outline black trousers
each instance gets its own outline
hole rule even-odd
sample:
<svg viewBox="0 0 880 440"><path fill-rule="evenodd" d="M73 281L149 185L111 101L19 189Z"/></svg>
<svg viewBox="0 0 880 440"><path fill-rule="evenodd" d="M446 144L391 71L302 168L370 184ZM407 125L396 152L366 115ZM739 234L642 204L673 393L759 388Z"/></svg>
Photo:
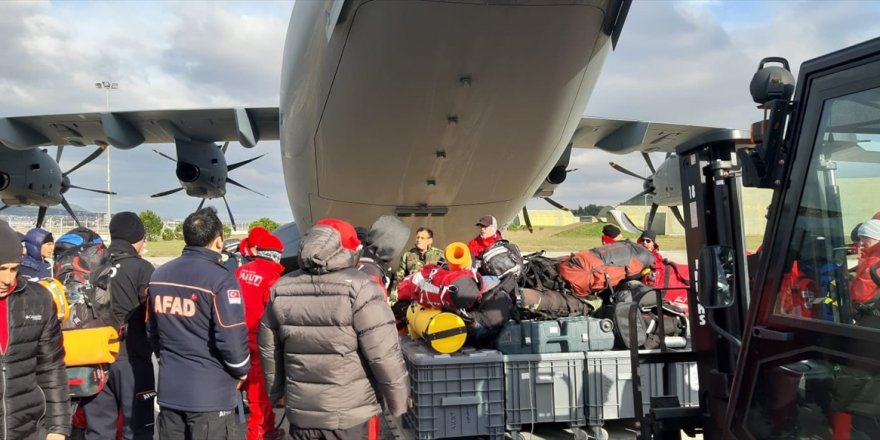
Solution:
<svg viewBox="0 0 880 440"><path fill-rule="evenodd" d="M111 366L108 380L101 392L94 396L83 400L82 405L87 421L86 440L115 440L120 412L122 417L122 439L127 440L149 440L153 439L154 423L154 415L155 383L152 360L148 358L118 358Z"/></svg>
<svg viewBox="0 0 880 440"><path fill-rule="evenodd" d="M245 440L247 428L245 423L240 422L239 415L234 408L227 411L201 412L187 412L174 410L162 407L158 419L158 432L160 440Z"/></svg>
<svg viewBox="0 0 880 440"><path fill-rule="evenodd" d="M289 435L291 440L373 440L378 436L378 432L372 433L372 437L370 430L370 420L365 423L344 429L331 430L317 429L299 428L292 424L289 426Z"/></svg>

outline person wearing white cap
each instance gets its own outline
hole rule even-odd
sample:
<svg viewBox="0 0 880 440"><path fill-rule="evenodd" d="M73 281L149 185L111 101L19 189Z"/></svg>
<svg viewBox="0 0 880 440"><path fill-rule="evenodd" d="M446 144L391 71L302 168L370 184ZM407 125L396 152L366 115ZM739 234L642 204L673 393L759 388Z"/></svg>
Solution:
<svg viewBox="0 0 880 440"><path fill-rule="evenodd" d="M876 219L864 221L858 229L859 244L861 251L855 277L850 284L851 300L857 304L863 304L872 300L880 293L880 288L874 281L871 276L870 272L872 268L880 263L880 228L880 220Z"/></svg>

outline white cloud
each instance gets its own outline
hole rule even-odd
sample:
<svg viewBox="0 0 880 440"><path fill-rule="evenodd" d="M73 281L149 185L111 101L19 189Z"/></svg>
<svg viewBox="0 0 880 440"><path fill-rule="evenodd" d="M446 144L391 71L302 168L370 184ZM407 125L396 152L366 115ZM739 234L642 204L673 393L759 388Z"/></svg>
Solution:
<svg viewBox="0 0 880 440"><path fill-rule="evenodd" d="M93 87L96 81L111 80L119 83L119 89L109 92L110 107L115 110L134 110L278 105L282 48L293 2L270 1L233 3L181 2L107 2L85 3L49 2L0 2L0 50L5 56L0 68L0 116L101 111L105 106L105 93ZM162 199L150 199L148 195L178 186L173 164L150 151L155 147L174 157L173 144L112 151L112 189L120 194L113 197L113 211L151 209L166 217L182 217L196 207L199 201L179 193ZM227 157L229 164L266 152L268 156L230 174L237 181L269 196L265 199L230 185L227 196L238 221L268 216L284 222L292 219L283 183L278 142L263 142L251 151L232 144ZM91 188L105 188L105 162L103 157L70 175L74 184ZM71 202L101 213L106 209L106 196L72 189L67 195ZM93 151L93 147L79 148L66 147L60 167L66 170ZM214 204L222 214L226 211L221 199Z"/></svg>
<svg viewBox="0 0 880 440"><path fill-rule="evenodd" d="M94 88L94 82L105 79L118 81L121 87L110 95L112 109L200 108L237 105L274 107L278 102L282 48L293 2L13 2L0 2L0 50L5 56L0 68L0 116L103 110L104 94ZM786 55L795 67L806 59L876 36L878 4L873 2L706 2L634 2L615 53L610 54L585 114L610 117L743 128L761 116L747 93L749 82L761 57ZM147 195L174 187L173 165L150 151L153 147L113 152L113 187L121 194L114 199L114 209L152 209L167 217L182 217L199 203L179 193L164 199L149 199ZM606 162L613 160L640 174L646 169L639 155L622 157L595 151L577 151L570 166L578 168L558 190L554 198L568 206L619 202L642 190L640 181L612 170ZM270 196L268 200L231 186L228 197L238 219L268 216L281 220L291 220L277 143L264 142L253 150L230 147L229 163L267 152L268 156L230 174L236 180ZM103 159L74 173L75 185L104 188ZM100 212L106 204L103 196L71 190L70 201ZM67 148L61 169L67 169L92 150ZM157 147L173 156L174 147L166 145ZM221 213L226 212L221 201L215 205ZM542 200L529 205L547 206ZM655 166L663 156L654 156Z"/></svg>

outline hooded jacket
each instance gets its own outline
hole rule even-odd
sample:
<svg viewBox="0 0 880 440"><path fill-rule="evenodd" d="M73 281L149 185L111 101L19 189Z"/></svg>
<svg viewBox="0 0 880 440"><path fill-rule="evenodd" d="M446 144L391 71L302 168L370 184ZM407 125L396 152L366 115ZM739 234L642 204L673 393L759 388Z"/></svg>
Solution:
<svg viewBox="0 0 880 440"><path fill-rule="evenodd" d="M9 335L9 342L6 352L0 355L0 380L3 384L0 409L0 439L17 439L36 438L39 420L47 432L69 435L71 420L67 376L64 364L64 354L60 325L56 315L54 302L44 288L20 275L15 290L6 298Z"/></svg>
<svg viewBox="0 0 880 440"><path fill-rule="evenodd" d="M295 427L332 430L349 428L361 424L382 411L379 401L383 401L395 417L405 412L408 393L408 379L401 352L393 315L383 298L382 288L367 275L355 268L360 251L334 227L319 225L311 229L300 243L299 254L301 269L280 279L272 290L270 300L262 319L258 339L265 378L270 397L274 400L286 392L286 417Z"/></svg>
<svg viewBox="0 0 880 440"><path fill-rule="evenodd" d="M22 260L20 272L27 278L34 278L38 279L52 277L51 264L42 258L42 245L46 238L50 233L44 229L38 228L34 228L27 233L23 242L25 244L26 254Z"/></svg>

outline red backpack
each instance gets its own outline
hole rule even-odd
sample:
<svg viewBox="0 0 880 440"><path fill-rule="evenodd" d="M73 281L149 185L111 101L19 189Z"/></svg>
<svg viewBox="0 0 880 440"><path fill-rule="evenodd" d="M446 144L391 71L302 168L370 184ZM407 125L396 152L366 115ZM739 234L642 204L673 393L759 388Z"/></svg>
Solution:
<svg viewBox="0 0 880 440"><path fill-rule="evenodd" d="M433 264L429 264L424 266L417 272L404 278L398 286L398 301L413 300L423 306L432 308L449 310L468 309L481 300L480 287L477 280L477 275L470 269L452 271Z"/></svg>

